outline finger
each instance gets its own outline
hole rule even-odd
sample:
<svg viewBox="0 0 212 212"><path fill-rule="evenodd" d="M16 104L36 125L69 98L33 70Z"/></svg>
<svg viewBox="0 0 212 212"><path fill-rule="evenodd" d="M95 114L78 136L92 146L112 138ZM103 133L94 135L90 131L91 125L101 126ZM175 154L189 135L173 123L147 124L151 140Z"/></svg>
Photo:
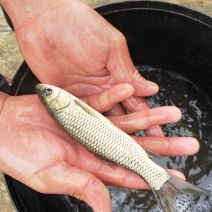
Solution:
<svg viewBox="0 0 212 212"><path fill-rule="evenodd" d="M141 145L141 146L150 150L164 156L183 156L181 155L187 156L195 154L199 151L199 143L195 138L189 137L165 137L161 138L153 137L142 137L132 136L134 140Z"/></svg>
<svg viewBox="0 0 212 212"><path fill-rule="evenodd" d="M91 172L102 181L107 185L109 185L127 188L132 189L150 189L150 188L146 181L140 176L134 172L128 169L124 168L120 166L112 165L108 165L104 163L101 163L101 165L93 166L94 165L90 166L92 168L88 171ZM175 170L169 170L169 171L181 178L185 179L184 175L180 172Z"/></svg>
<svg viewBox="0 0 212 212"><path fill-rule="evenodd" d="M35 189L39 191L45 193L60 194L64 194L72 196L76 198L84 201L93 208L94 211L101 212L101 211L110 212L111 210L111 205L109 193L107 189L103 183L92 174L74 167L70 167L70 165L63 161L45 169L37 173L36 175L42 184L40 187Z"/></svg>
<svg viewBox="0 0 212 212"><path fill-rule="evenodd" d="M144 131L147 136L154 137L165 137L164 133L160 126L158 125L150 127Z"/></svg>
<svg viewBox="0 0 212 212"><path fill-rule="evenodd" d="M92 173L99 179L107 185L129 188L130 189L149 189L149 186L143 178L134 172L121 166L109 164L105 163L98 159L93 156L93 158L91 157L87 157L86 161L83 163L81 168L91 173ZM85 157L82 153L80 157Z"/></svg>
<svg viewBox="0 0 212 212"><path fill-rule="evenodd" d="M130 57L129 51L127 45L126 39L125 38L120 32L116 31L115 37L111 39L110 51L108 57L107 65L106 67L111 74L114 78L117 84L122 83L130 83L135 89L135 95L138 96L146 96L153 95L158 92L158 87L159 86L154 83L147 80L140 75L138 71L135 67Z"/></svg>
<svg viewBox="0 0 212 212"><path fill-rule="evenodd" d="M145 110L150 109L150 106L149 106L145 97L141 97L133 96L129 98L122 101L123 106L128 109L131 113L139 111L141 111Z"/></svg>
<svg viewBox="0 0 212 212"><path fill-rule="evenodd" d="M169 172L170 172L179 178L183 179L181 180L186 180L185 175L181 172L176 170L168 169L166 170Z"/></svg>
<svg viewBox="0 0 212 212"><path fill-rule="evenodd" d="M129 98L124 100L122 103L127 110L128 110L132 113L134 112L146 110L150 109L150 107L147 102L146 98L142 97L139 97L133 96ZM153 126L145 130L145 134L148 136L153 137L164 137L164 134L160 126Z"/></svg>
<svg viewBox="0 0 212 212"><path fill-rule="evenodd" d="M134 172L121 166L116 165L108 164L97 158L85 149L80 146L78 147L79 157L79 161L83 161L80 168L94 174L94 175L106 184L115 186L128 188L139 189L149 189L149 187L147 183L143 180L143 178ZM71 157L69 163L73 164ZM86 158L86 160L83 159Z"/></svg>
<svg viewBox="0 0 212 212"><path fill-rule="evenodd" d="M122 105L120 103L118 104L117 104L110 110L104 113L105 116L118 116L126 114L126 112Z"/></svg>
<svg viewBox="0 0 212 212"><path fill-rule="evenodd" d="M134 91L134 88L129 84L120 84L112 87L107 90L102 92L97 95L90 96L84 99L83 100L92 107L101 113L109 110L115 106L116 104L133 95Z"/></svg>
<svg viewBox="0 0 212 212"><path fill-rule="evenodd" d="M174 122L179 121L181 117L181 113L179 109L173 106L163 106L165 107L161 107L133 113L119 116L115 116L106 117L109 119L116 125L128 134L137 132L140 130L148 129L150 127L156 125L160 125Z"/></svg>
<svg viewBox="0 0 212 212"><path fill-rule="evenodd" d="M135 97L135 96L124 100L122 103L125 107L126 109L132 113L137 111L149 109L150 108L146 101L146 99L141 97ZM160 126L153 126L145 130L146 135L152 137L165 137L163 132ZM124 108L119 104L117 104L112 109L105 113L106 116L115 116L127 114Z"/></svg>

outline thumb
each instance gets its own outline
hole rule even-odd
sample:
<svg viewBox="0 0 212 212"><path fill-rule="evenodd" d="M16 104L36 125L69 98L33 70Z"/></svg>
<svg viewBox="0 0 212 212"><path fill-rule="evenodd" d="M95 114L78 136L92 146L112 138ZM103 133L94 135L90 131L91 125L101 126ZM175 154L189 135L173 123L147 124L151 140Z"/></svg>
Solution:
<svg viewBox="0 0 212 212"><path fill-rule="evenodd" d="M124 83L128 83L132 85L135 89L135 91L134 95L139 96L148 96L153 95L158 92L159 88L158 85L152 82L147 80L140 75L138 71L135 67L131 59L127 45L127 43L125 37L118 31L115 32L114 38L111 45L110 44L110 49L107 64L107 68L110 73L114 77L116 84Z"/></svg>
<svg viewBox="0 0 212 212"><path fill-rule="evenodd" d="M72 167L67 163L63 161L57 164L39 172L36 175L42 183L39 187L35 186L38 191L43 193L60 194L64 194L69 195L81 200L85 201L94 211L99 212L103 211L106 212L111 212L111 205L109 193L105 186L100 180L90 173L75 167Z"/></svg>

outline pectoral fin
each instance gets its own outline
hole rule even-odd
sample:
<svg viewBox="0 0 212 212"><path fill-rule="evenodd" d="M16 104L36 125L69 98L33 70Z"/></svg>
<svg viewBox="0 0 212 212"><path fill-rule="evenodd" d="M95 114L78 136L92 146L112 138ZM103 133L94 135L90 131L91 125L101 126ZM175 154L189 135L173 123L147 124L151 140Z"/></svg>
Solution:
<svg viewBox="0 0 212 212"><path fill-rule="evenodd" d="M161 154L160 156L159 154L152 151L146 148L142 147L149 157L160 158L161 158Z"/></svg>

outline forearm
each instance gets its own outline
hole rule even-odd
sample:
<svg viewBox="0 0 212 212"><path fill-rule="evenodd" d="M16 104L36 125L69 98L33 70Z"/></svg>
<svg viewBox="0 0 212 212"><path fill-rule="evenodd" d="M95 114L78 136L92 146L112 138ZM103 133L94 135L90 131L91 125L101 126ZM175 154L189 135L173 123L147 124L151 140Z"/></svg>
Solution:
<svg viewBox="0 0 212 212"><path fill-rule="evenodd" d="M0 0L0 3L7 13L12 21L13 25L16 27L21 26L25 23L33 21L39 14L43 14L47 12L47 11L51 11L51 8L55 8L67 2L67 0L43 0L45 1L39 0L41 1L35 0L37 1L31 0L18 0L14 1L6 0Z"/></svg>

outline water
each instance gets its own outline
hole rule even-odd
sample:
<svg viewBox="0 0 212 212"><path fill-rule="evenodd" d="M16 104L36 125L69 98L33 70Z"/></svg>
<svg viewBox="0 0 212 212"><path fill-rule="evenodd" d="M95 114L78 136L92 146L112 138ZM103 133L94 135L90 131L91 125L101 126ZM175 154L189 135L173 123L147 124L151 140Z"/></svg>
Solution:
<svg viewBox="0 0 212 212"><path fill-rule="evenodd" d="M177 123L168 124L163 126L162 127L166 136L191 136L196 138L200 143L200 149L199 153L193 156L185 157L165 157L154 159L155 162L165 168L172 168L181 171L185 174L187 181L202 188L211 192L212 194L212 171L211 169L212 159L212 104L208 97L203 94L199 88L189 80L178 74L171 72L147 66L138 66L137 68L143 76L155 82L160 86L160 90L158 94L147 99L151 107L157 107L167 105L173 105L178 107L182 112L182 120ZM141 191L117 188L115 187L108 187L112 200L113 212L148 212L160 212L162 211L151 191ZM187 196L183 195L176 200L177 211L184 212L182 211L208 212L212 212L212 198ZM139 132L138 135L142 136L144 132Z"/></svg>

